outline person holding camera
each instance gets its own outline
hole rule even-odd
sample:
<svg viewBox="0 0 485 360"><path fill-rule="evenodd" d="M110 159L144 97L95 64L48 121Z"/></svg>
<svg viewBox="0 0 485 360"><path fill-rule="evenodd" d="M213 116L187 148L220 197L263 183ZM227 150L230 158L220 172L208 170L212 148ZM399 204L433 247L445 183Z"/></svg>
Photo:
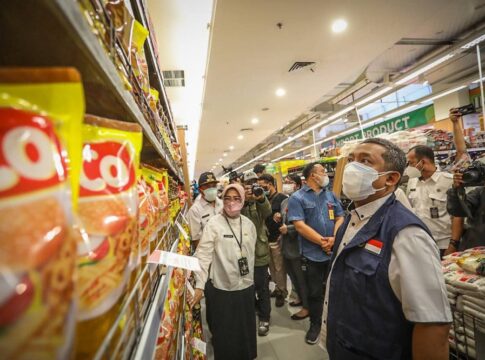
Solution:
<svg viewBox="0 0 485 360"><path fill-rule="evenodd" d="M447 209L450 215L457 219L467 217L467 223L464 229L463 220L461 228L458 226L451 239L447 253L451 253L457 251L462 251L473 247L485 245L485 210L485 169L485 165L479 161L475 161L470 167L463 169L456 169L453 178L453 187L447 191ZM459 109L450 109L450 118L454 127L454 140L457 151L457 160L465 159L466 162L470 160L466 152L466 146L461 125L462 113ZM465 189L474 186L478 186L474 189L468 192Z"/></svg>
<svg viewBox="0 0 485 360"><path fill-rule="evenodd" d="M248 171L243 174L243 180L245 192L245 202L241 214L249 218L253 223L256 228L257 238L255 249L254 278L255 290L257 299L256 308L259 317L258 332L258 336L266 336L269 331L269 325L271 309L268 270L270 258L270 253L265 222L266 218L272 214L271 206L264 193L264 189L257 184L258 178L256 174L252 171Z"/></svg>

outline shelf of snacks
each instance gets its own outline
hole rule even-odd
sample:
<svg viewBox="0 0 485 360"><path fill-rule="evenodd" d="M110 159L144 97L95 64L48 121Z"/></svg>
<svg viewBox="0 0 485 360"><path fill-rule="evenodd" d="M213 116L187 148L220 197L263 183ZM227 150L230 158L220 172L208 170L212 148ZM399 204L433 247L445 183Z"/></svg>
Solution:
<svg viewBox="0 0 485 360"><path fill-rule="evenodd" d="M154 159L158 161L175 176L183 182L183 177L180 170L180 157L173 130L162 121L169 109L164 111L158 98L158 91L150 87L143 45L147 36L147 30L131 16L123 1L110 1L88 0L73 1L55 0L28 0L24 2L8 2L4 4L0 16L0 32L10 36L1 38L2 53L0 57L0 66L49 66L74 67L80 72L83 84L85 105L88 113L129 122L137 123L141 126L145 140L144 144L143 159L148 161ZM28 22L17 22L15 14L28 18Z"/></svg>
<svg viewBox="0 0 485 360"><path fill-rule="evenodd" d="M449 336L449 340L450 346L456 358L482 359L485 355L485 347L483 346L485 338L485 247L477 247L445 256L442 262L442 267L446 284L448 298L452 309L453 321Z"/></svg>

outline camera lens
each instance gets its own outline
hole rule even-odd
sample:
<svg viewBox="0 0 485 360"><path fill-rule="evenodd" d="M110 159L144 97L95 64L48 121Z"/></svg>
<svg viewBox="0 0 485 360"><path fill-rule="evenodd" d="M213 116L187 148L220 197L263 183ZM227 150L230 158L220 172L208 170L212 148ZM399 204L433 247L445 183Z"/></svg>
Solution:
<svg viewBox="0 0 485 360"><path fill-rule="evenodd" d="M480 174L477 170L473 170L469 169L463 173L463 182L466 183L474 183L480 180Z"/></svg>
<svg viewBox="0 0 485 360"><path fill-rule="evenodd" d="M262 195L263 195L264 191L261 187L257 186L254 186L252 190L254 195L258 197Z"/></svg>

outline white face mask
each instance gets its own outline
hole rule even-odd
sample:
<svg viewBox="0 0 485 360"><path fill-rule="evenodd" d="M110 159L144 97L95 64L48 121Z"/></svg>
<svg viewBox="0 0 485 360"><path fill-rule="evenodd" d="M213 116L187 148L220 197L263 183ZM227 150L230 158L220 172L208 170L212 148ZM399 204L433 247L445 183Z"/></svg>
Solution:
<svg viewBox="0 0 485 360"><path fill-rule="evenodd" d="M403 174L403 176L408 176L410 180L411 179L414 178L418 178L422 176L421 170L414 166L407 166ZM416 165L416 167L419 163L419 162Z"/></svg>
<svg viewBox="0 0 485 360"><path fill-rule="evenodd" d="M203 190L204 196L204 198L209 202L213 202L216 200L218 191L217 192L217 188L210 188Z"/></svg>
<svg viewBox="0 0 485 360"><path fill-rule="evenodd" d="M295 191L295 185L293 184L283 184L282 188L282 192L287 195L290 195L294 193Z"/></svg>
<svg viewBox="0 0 485 360"><path fill-rule="evenodd" d="M359 201L365 199L379 191L386 189L386 187L375 189L372 184L376 180L381 176L393 172L391 171L379 173L374 169L370 167L354 161L346 165L343 175L343 191L346 196L353 201Z"/></svg>
<svg viewBox="0 0 485 360"><path fill-rule="evenodd" d="M323 176L317 175L316 175L318 180L316 180L317 184L322 188L326 187L329 183L329 177L326 175L321 175Z"/></svg>

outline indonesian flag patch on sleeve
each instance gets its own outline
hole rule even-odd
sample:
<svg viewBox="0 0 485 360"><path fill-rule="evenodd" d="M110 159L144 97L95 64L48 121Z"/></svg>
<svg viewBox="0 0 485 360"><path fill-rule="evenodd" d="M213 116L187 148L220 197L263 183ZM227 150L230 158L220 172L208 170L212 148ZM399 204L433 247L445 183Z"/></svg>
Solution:
<svg viewBox="0 0 485 360"><path fill-rule="evenodd" d="M365 249L371 252L372 253L379 255L381 252L383 246L383 242L375 239L372 239L368 241L365 246Z"/></svg>

